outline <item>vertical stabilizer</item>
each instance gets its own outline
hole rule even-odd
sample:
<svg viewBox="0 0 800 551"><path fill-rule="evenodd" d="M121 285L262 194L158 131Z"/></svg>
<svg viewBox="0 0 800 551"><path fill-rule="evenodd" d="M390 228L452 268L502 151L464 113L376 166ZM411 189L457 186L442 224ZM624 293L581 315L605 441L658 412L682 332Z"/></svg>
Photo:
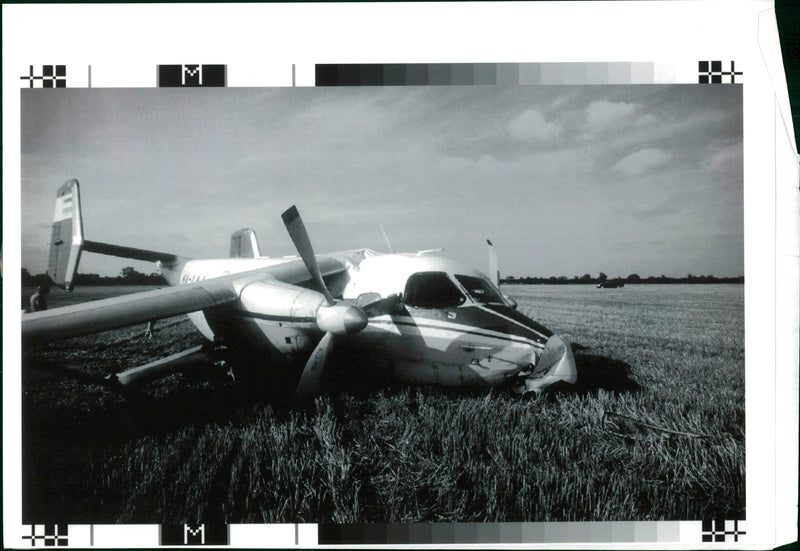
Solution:
<svg viewBox="0 0 800 551"><path fill-rule="evenodd" d="M255 232L249 228L244 228L231 235L230 258L256 258L261 256L260 251Z"/></svg>
<svg viewBox="0 0 800 551"><path fill-rule="evenodd" d="M79 186L78 181L73 179L69 181L59 188L57 192L50 244L49 258L47 274L55 285L72 291L84 241L80 205Z"/></svg>
<svg viewBox="0 0 800 551"><path fill-rule="evenodd" d="M489 259L489 263L488 274L492 282L499 288L500 282L500 275L498 258L491 240L487 239Z"/></svg>

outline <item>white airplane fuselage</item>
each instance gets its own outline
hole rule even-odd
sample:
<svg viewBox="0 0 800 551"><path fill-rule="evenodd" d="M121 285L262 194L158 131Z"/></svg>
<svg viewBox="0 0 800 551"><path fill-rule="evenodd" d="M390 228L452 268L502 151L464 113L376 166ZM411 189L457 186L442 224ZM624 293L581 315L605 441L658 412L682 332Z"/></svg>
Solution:
<svg viewBox="0 0 800 551"><path fill-rule="evenodd" d="M365 298L385 298L395 294L404 294L401 302L389 313L370 318L367 328L346 338L346 346L358 351L360 358L400 381L451 386L495 386L516 377L536 364L552 333L510 307L497 289L483 274L446 258L425 254L383 254L365 250L330 255L345 263L347 270L328 279L327 284L334 296L358 304ZM193 312L187 316L207 339L244 343L269 355L269 360L280 362L288 358L308 356L322 336L314 320L323 300L316 290L273 281L265 282L262 278L237 282L238 302L223 309ZM297 258L266 258L262 257L188 261L179 273L163 273L173 283L186 284L289 262ZM463 284L480 284L491 300L485 301ZM418 290L409 287L409 280L417 283ZM408 292L424 296L416 301ZM440 287L428 291L426 283Z"/></svg>
<svg viewBox="0 0 800 551"><path fill-rule="evenodd" d="M78 180L69 180L57 190L47 275L53 284L71 291L82 252L157 262L170 287L27 314L22 319L23 341L28 344L86 335L185 313L212 345L194 347L162 359L115 374L113 379L124 386L192 365L196 358L227 363L245 375L264 373L269 381L289 380L296 374L293 399L312 398L321 387L322 375L333 350L353 349L352 362L384 375L405 381L453 386L494 386L513 379L522 384L516 388L522 394L537 393L558 382L575 383L578 374L569 344L520 312L483 273L428 251L411 254L382 254L365 248L317 256L295 205L280 215L299 256L273 258L261 256L254 231L246 227L232 234L229 259L193 260L168 253L84 239ZM493 247L490 241L490 271L499 279Z"/></svg>

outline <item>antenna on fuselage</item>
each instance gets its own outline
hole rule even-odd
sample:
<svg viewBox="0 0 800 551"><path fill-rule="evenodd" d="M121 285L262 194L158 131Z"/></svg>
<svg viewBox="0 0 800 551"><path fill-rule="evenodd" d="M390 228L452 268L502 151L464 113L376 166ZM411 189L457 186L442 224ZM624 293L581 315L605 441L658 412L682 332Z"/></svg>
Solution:
<svg viewBox="0 0 800 551"><path fill-rule="evenodd" d="M391 254L395 253L394 252L389 239L384 229L382 224L380 224L380 228L381 230L388 247Z"/></svg>

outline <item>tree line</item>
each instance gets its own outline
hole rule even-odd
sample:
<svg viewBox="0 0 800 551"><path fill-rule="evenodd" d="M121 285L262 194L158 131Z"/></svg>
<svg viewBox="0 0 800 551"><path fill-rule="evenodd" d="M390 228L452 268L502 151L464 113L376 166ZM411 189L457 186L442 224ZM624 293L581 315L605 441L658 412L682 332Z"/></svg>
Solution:
<svg viewBox="0 0 800 551"><path fill-rule="evenodd" d="M744 283L744 276L719 278L712 275L704 275L696 276L690 273L685 277L650 276L643 278L636 274L631 274L624 278L618 277L610 279L601 271L597 277L592 277L589 273L569 278L565 276L537 277L517 277L511 276L501 279L501 284L597 284L605 282L621 282L627 284L666 284L679 283L702 284L725 283ZM149 285L163 285L167 283L160 274L155 272L148 274L140 273L132 267L124 267L116 277L102 276L94 273L76 274L75 284L79 286ZM49 277L45 274L32 275L26 268L22 268L22 287L33 287L49 284Z"/></svg>
<svg viewBox="0 0 800 551"><path fill-rule="evenodd" d="M712 275L697 275L689 274L684 277L669 277L665 275L642 277L635 273L631 274L624 278L618 277L611 279L601 271L597 277L593 277L588 273L581 276L575 276L571 278L564 276L538 277L518 277L511 276L501 279L501 284L596 284L608 282L619 282L627 284L676 284L680 283L699 284L730 283L744 283L744 276L730 277L716 277Z"/></svg>
<svg viewBox="0 0 800 551"><path fill-rule="evenodd" d="M126 267L121 270L119 275L114 277L106 276L102 276L94 273L76 274L75 283L78 286L104 286L127 285L164 285L167 283L160 274L155 272L148 274L140 273L132 267ZM35 287L49 284L49 277L45 274L40 274L32 275L26 268L22 268L22 276L21 285L24 287Z"/></svg>

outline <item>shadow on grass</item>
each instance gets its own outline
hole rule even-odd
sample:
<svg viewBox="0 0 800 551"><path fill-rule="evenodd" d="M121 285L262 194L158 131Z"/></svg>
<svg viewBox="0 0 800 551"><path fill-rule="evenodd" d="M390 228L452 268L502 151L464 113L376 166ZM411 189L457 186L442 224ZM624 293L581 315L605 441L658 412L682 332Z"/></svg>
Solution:
<svg viewBox="0 0 800 551"><path fill-rule="evenodd" d="M122 442L134 437L162 434L179 428L216 423L221 424L246 422L262 405L254 395L223 376L211 374L203 381L176 374L159 381L132 388L116 387L99 375L83 373L73 369L62 368L48 373L46 378L39 378L28 387L23 403L24 423L29 434L43 438L66 439L110 444Z"/></svg>
<svg viewBox="0 0 800 551"><path fill-rule="evenodd" d="M23 407L27 435L36 440L40 438L60 440L65 438L111 444L146 435L158 435L189 426L202 426L210 423L239 425L248 423L265 408L270 409L270 415L282 419L299 410L313 415L315 408L313 399L302 403L286 403L296 379L280 386L272 379L266 388L252 381L232 380L222 371L200 367L134 388L114 389L98 374L63 367L48 358L40 363L37 370L25 377ZM347 406L363 414L369 413L369 401L364 399L377 391L388 397L412 387L409 400L414 403L417 390L414 386L391 381L388 370L349 369L349 357L332 370L323 388L325 393L335 396L348 394L361 404ZM636 392L641 388L630 376L632 366L619 360L587 353L588 349L580 344L572 344L578 375L577 385L564 387L563 392L592 393L602 389L612 392ZM436 392L463 397L485 396L487 388L464 388L450 389L437 387Z"/></svg>
<svg viewBox="0 0 800 551"><path fill-rule="evenodd" d="M632 368L629 364L613 358L585 353L588 348L579 344L573 344L572 347L578 373L578 379L574 389L581 393L590 393L602 389L615 393L626 392L636 392L641 389L640 385L630 377Z"/></svg>

